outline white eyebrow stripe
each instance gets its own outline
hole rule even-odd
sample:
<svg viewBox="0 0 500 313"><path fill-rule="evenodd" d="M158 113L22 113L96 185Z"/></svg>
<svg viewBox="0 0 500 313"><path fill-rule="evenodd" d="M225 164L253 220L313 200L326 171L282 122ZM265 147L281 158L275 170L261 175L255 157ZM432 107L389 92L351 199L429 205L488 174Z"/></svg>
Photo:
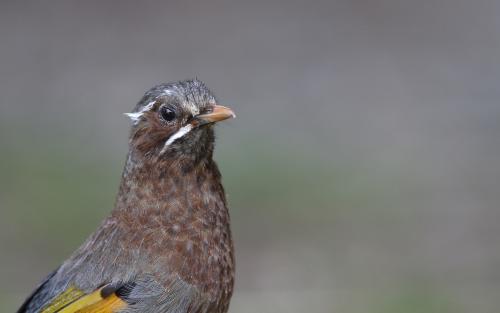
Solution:
<svg viewBox="0 0 500 313"><path fill-rule="evenodd" d="M141 110L142 111L129 113L124 113L124 115L128 116L134 123L134 124L138 122L141 116L146 112L152 109L156 101L153 101L149 103Z"/></svg>
<svg viewBox="0 0 500 313"><path fill-rule="evenodd" d="M189 124L187 125L182 127L175 133L171 136L169 138L165 143L165 144L161 152L161 153L165 152L169 145L170 145L176 140L182 137L191 131L193 127L193 125Z"/></svg>
<svg viewBox="0 0 500 313"><path fill-rule="evenodd" d="M131 119L135 124L136 121L137 123L139 119L143 114L143 112L136 112L134 113L124 113L124 115L125 115Z"/></svg>

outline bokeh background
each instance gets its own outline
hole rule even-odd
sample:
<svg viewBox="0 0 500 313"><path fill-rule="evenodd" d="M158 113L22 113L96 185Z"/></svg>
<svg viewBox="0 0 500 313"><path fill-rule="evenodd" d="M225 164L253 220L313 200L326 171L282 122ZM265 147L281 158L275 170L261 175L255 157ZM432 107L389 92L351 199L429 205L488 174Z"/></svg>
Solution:
<svg viewBox="0 0 500 313"><path fill-rule="evenodd" d="M498 1L427 0L233 1L0 1L0 291L0 312L13 312L38 281L65 259L95 228L112 207L126 153L129 122L121 113L129 111L148 88L161 82L198 77L214 90L222 104L233 107L239 118L219 125L216 158L222 170L230 204L237 251L237 283L230 313L270 312L421 313L499 312L500 300L500 25Z"/></svg>

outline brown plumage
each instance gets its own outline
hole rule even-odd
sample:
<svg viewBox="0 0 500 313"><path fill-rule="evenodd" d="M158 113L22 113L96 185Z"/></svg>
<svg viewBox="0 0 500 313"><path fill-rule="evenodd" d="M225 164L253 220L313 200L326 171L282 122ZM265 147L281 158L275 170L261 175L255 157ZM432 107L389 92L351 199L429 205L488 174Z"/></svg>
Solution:
<svg viewBox="0 0 500 313"><path fill-rule="evenodd" d="M146 93L132 113L128 114L134 122L130 136L129 151L114 210L93 235L39 287L18 312L149 312L222 313L227 312L234 282L234 258L227 205L219 171L212 157L214 146L214 123L234 116L231 110L218 105L210 91L200 81L194 80L156 86Z"/></svg>

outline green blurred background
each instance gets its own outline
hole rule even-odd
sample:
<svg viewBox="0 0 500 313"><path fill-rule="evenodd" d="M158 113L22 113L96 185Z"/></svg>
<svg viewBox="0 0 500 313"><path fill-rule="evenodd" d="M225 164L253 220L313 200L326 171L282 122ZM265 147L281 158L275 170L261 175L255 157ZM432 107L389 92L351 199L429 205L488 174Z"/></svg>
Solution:
<svg viewBox="0 0 500 313"><path fill-rule="evenodd" d="M156 83L198 77L217 93L220 102L234 109L239 118L219 125L216 158L222 171L230 204L237 255L237 282L230 313L270 312L419 313L499 312L500 300L500 87L500 3L496 1L427 0L241 1L0 1L0 312L13 312L38 281L65 259L111 210L126 154L129 123L121 113L130 111L145 91Z"/></svg>

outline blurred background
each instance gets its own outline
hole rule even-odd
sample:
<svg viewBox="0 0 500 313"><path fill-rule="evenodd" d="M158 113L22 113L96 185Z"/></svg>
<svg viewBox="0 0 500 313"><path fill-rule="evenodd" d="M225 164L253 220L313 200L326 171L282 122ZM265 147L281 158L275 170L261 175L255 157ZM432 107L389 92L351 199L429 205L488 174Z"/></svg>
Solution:
<svg viewBox="0 0 500 313"><path fill-rule="evenodd" d="M0 1L0 312L13 312L38 282L77 248L111 210L126 154L129 122L121 113L130 111L146 90L157 83L197 77L214 90L221 103L234 109L239 118L219 125L216 158L222 171L230 205L237 252L237 282L230 313L326 312L395 313L498 312L500 285L500 25L498 1L429 0L425 1L373 0L295 1L185 1Z"/></svg>

